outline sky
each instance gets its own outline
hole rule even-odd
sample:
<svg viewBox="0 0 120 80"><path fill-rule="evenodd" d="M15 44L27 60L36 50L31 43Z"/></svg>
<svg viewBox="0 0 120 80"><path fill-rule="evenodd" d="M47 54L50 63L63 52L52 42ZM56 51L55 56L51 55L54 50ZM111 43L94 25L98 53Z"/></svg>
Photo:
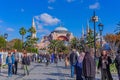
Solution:
<svg viewBox="0 0 120 80"><path fill-rule="evenodd" d="M115 28L116 30L116 25L120 20L120 0L0 0L0 35L3 35L4 33L8 33L8 41L17 38L21 39L21 35L19 34L19 30L21 27L25 27L27 30L31 27L32 23L32 19L34 18L36 26L37 32L37 37L41 39L42 36L47 35L57 27L59 27L61 24L64 28L65 26L69 31L73 33L74 36L79 37L81 36L82 30L82 25L86 31L86 26L88 21L90 21L90 20L93 15L93 11L95 11L97 16L100 18L96 24L96 31L99 32L97 24L98 25L101 21L104 25L103 35L110 33L114 33ZM93 28L93 22L89 22L89 25L92 30Z"/></svg>

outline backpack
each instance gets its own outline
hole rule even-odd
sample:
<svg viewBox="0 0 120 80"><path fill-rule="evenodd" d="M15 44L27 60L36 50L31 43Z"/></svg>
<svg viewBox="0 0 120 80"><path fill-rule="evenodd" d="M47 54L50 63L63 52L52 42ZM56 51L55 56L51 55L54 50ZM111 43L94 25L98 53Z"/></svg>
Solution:
<svg viewBox="0 0 120 80"><path fill-rule="evenodd" d="M27 65L30 65L30 58L31 57L27 56Z"/></svg>

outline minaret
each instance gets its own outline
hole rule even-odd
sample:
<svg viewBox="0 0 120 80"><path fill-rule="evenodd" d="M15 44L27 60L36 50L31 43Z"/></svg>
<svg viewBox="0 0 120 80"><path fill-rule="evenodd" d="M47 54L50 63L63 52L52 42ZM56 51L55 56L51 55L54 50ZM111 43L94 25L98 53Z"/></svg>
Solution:
<svg viewBox="0 0 120 80"><path fill-rule="evenodd" d="M34 19L33 17L32 23L32 27L36 30L35 21L34 23ZM32 33L32 38L36 38L36 32L34 33Z"/></svg>
<svg viewBox="0 0 120 80"><path fill-rule="evenodd" d="M87 21L87 26L86 27L87 31L86 29L87 34L88 34L90 30L89 27L89 21Z"/></svg>
<svg viewBox="0 0 120 80"><path fill-rule="evenodd" d="M84 32L84 28L82 24L82 38L84 38L85 33Z"/></svg>

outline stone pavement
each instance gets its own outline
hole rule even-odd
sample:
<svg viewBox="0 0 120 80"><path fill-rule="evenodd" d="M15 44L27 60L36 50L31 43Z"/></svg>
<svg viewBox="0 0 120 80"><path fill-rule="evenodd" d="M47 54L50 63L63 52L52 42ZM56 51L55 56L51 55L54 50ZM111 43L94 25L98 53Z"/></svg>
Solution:
<svg viewBox="0 0 120 80"><path fill-rule="evenodd" d="M75 80L75 78L73 79L74 78L70 78L70 70L69 66L68 68L65 68L64 64L63 60L62 62L59 62L58 65L54 64L47 65L49 66L47 68L44 63L31 63L31 65L29 67L30 71L30 75L28 76L23 76L23 71L24 70L20 69L20 65L19 64L18 74L16 75L14 75L10 78L7 77L7 69L2 69L2 72L0 76L0 80ZM96 80L100 80L100 76L98 73L96 76ZM116 73L115 75L113 75L114 80L118 80Z"/></svg>
<svg viewBox="0 0 120 80"><path fill-rule="evenodd" d="M29 65L30 72L29 76L23 76L23 71L24 70L20 69L21 64L20 66L19 64L18 73L19 74L15 75L11 76L13 77L8 78L7 75L7 69L2 69L2 73L0 75L0 80L60 80L71 79L70 76L70 72L68 68L67 70L64 66L63 62L59 62L59 64L58 65L54 64L47 65L49 66L47 67L46 68L45 63L31 63L30 67Z"/></svg>

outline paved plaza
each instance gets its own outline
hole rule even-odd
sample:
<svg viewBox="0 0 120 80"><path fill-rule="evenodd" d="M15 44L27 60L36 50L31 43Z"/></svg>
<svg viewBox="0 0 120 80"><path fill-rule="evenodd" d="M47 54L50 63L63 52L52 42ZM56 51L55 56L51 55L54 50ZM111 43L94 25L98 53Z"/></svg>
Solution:
<svg viewBox="0 0 120 80"><path fill-rule="evenodd" d="M16 75L14 75L10 78L7 77L7 69L2 69L2 72L0 76L0 80L75 80L75 78L70 78L70 68L65 68L63 60L62 62L59 62L58 65L54 64L50 64L47 68L44 63L31 63L31 65L29 67L30 71L30 75L28 76L23 76L23 70L19 68L22 66L19 64L18 74ZM117 76L118 75L114 74L113 75L114 80L118 80ZM96 76L96 80L100 80L100 76L98 73Z"/></svg>

